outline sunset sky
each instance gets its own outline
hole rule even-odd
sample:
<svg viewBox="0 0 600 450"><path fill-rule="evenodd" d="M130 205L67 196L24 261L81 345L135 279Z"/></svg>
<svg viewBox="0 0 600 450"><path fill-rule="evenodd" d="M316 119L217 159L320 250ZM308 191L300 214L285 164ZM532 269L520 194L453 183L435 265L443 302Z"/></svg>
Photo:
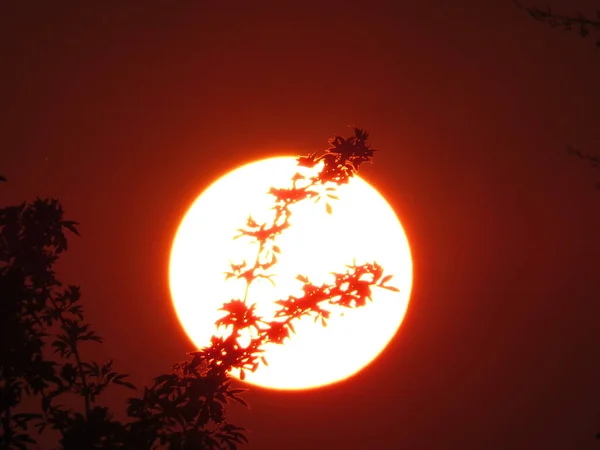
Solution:
<svg viewBox="0 0 600 450"><path fill-rule="evenodd" d="M254 388L245 396L252 410L232 409L233 422L251 429L249 450L307 449L462 449L508 450L598 449L595 433L600 431L600 287L596 263L600 257L600 191L593 189L600 172L566 153L567 145L600 154L600 53L592 41L536 23L509 0L405 1L163 1L139 2L0 2L0 173L9 180L0 190L1 206L48 196L60 198L69 219L80 221L81 238L74 238L59 268L61 280L81 285L86 316L106 342L86 347L87 355L101 361L114 357L116 367L142 386L194 349L175 317L168 286L169 252L178 224L193 200L216 179L235 167L264 157L322 151L331 135L348 133L348 123L367 128L378 154L362 175L389 200L406 230L414 260L414 288L401 330L377 360L353 378L327 388L292 394ZM594 14L600 3L587 0L552 0L555 10ZM129 392L114 388L104 401L120 411Z"/></svg>

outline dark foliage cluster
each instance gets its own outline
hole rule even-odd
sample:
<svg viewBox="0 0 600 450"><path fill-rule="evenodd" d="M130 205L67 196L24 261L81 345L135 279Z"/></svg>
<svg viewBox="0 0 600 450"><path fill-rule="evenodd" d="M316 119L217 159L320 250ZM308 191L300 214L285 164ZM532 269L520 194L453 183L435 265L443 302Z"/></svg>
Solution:
<svg viewBox="0 0 600 450"><path fill-rule="evenodd" d="M61 431L60 445L65 449L86 448L102 448L105 441L123 427L112 421L107 409L95 405L97 396L111 383L133 388L124 375L112 370L112 362L100 364L83 360L81 353L81 344L87 341L102 342L101 338L84 322L79 287L72 285L64 287L56 277L53 267L67 247L66 231L78 234L76 222L64 220L64 212L58 200L37 198L33 203L7 207L0 210L0 332L2 337L0 348L0 448L27 448L36 442L30 432L31 428L41 432L47 427ZM54 402L58 395L70 393L83 397L83 414ZM21 411L19 405L26 395L40 398L40 410L34 413Z"/></svg>
<svg viewBox="0 0 600 450"><path fill-rule="evenodd" d="M274 219L260 224L250 217L237 236L259 245L255 261L232 264L224 278L245 279L246 287L243 299L230 299L221 307L225 315L215 324L230 332L222 336L213 336L210 345L190 353L188 359L172 365L170 372L159 376L136 397L129 398L126 410L128 422L116 421L108 408L99 405L97 401L109 385L120 385L130 389L137 388L127 380L127 375L115 372L112 361L102 363L84 360L82 344L89 341L101 343L102 339L84 320L79 287L71 285L65 287L55 278L54 265L67 247L66 232L78 234L76 222L65 220L63 209L57 200L49 199L0 209L0 328L2 335L0 350L0 449L24 449L35 443L32 428L41 433L48 427L60 432L57 448L68 450L103 449L235 449L247 441L246 430L227 421L227 404L232 401L248 406L240 396L246 389L233 386L231 372L237 369L243 381L246 371L255 371L261 363L265 365L264 344L282 343L294 333L294 321L309 315L325 327L332 307L351 308L362 307L371 299L373 287L398 291L386 283L391 279L376 262L361 265L349 264L345 273L334 273L334 283L316 285L300 273L296 279L303 284L302 295L277 300L278 309L273 318L267 319L256 315L256 305L247 303L248 292L253 281L259 278L271 279L279 250L274 239L288 228L294 204L307 198L317 202L322 198L335 199L335 187L347 183L363 162L371 162L375 151L367 143L368 133L356 128L350 138L334 137L323 155L310 154L297 159L300 167L319 167L318 173L308 178L296 172L289 188L272 188L269 192L274 198ZM72 394L81 401L81 411L61 405L58 400L65 394ZM22 411L21 403L26 395L39 399L39 410L35 412ZM243 330L254 330L254 336L247 345L241 345L239 339ZM331 205L326 203L327 212L332 213Z"/></svg>

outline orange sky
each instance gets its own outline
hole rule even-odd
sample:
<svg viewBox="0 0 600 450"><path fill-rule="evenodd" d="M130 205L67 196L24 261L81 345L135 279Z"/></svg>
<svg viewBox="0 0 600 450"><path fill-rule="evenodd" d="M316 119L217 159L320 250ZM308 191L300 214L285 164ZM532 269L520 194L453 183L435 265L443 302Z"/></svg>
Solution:
<svg viewBox="0 0 600 450"><path fill-rule="evenodd" d="M105 339L105 346L89 346L89 353L100 360L114 357L117 370L132 373L139 384L162 372L192 349L173 312L166 281L170 242L189 203L216 178L236 166L263 157L322 150L331 135L346 133L348 123L369 129L377 154L374 165L365 167L364 177L386 196L406 228L414 256L415 277L411 304L400 332L377 362L347 382L301 395L254 390L246 396L253 410L234 410L236 422L252 429L248 449L344 448L349 449L591 449L597 446L593 435L600 430L599 289L595 264L600 256L600 192L593 187L600 174L566 153L566 144L600 154L599 92L600 54L592 42L535 23L509 1L401 2L257 2L209 0L172 2L77 2L60 8L48 2L5 2L0 5L0 112L0 172L9 179L1 194L2 205L40 196L58 196L71 218L80 222L82 237L74 240L60 268L65 281L81 284L88 318ZM579 11L595 13L593 1L576 2ZM122 392L115 390L109 401L120 408ZM552 5L569 9L567 0Z"/></svg>

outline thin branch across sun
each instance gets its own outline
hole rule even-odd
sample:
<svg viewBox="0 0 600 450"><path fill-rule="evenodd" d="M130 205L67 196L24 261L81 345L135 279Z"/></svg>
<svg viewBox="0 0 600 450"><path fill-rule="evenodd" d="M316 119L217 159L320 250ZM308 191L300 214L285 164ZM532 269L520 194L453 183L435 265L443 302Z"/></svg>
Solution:
<svg viewBox="0 0 600 450"><path fill-rule="evenodd" d="M191 358L172 366L172 373L157 377L141 398L130 400L129 415L135 419L136 433L153 435L161 443L166 443L175 436L188 442L212 442L243 443L247 441L243 429L232 425L227 421L226 406L230 400L247 405L239 395L246 389L232 387L236 373L243 380L251 381L248 372L254 372L262 365L269 365L264 349L288 349L275 344L301 341L300 329L305 326L302 318L311 317L332 332L339 323L353 323L350 311L341 319L331 317L334 310L343 311L361 308L373 300L373 305L401 305L402 299L395 298L399 288L387 284L391 278L376 261L358 264L354 260L335 262L341 271L332 275L326 282L317 282L314 274L289 272L291 287L284 282L283 297L277 294L271 305L274 311L268 318L254 301L265 301L257 282L261 279L274 283L273 276L277 265L278 278L291 254L285 240L295 232L304 212L325 206L321 214L334 220L347 204L341 196L342 188L351 188L350 179L356 175L364 162L371 162L375 152L367 143L368 133L356 127L349 138L334 137L322 155L311 154L296 158L296 164L291 166L290 175L277 178L290 185L265 187L266 205L270 219L247 217L242 228L228 228L223 238L210 234L211 249L220 249L219 245L237 238L248 253L242 253L241 259L222 266L226 271L223 278L230 279L235 287L225 303L215 303L223 313L213 324L216 330L207 344L188 354ZM174 248L199 230L187 224L185 217L178 232L178 237L185 225L185 239L175 241ZM219 288L211 290L202 282L208 274L203 273L193 283L202 285L201 295L219 295ZM176 312L193 326L199 310L192 309ZM395 320L393 325L380 326L382 339L394 332L399 323ZM213 261L205 270L214 270L206 281L213 282L213 272L217 277L221 267ZM195 244L183 246L185 253L172 253L180 256L201 251ZM356 253L359 246L358 239L351 238L345 247ZM213 301L207 298L203 303L195 295L187 305L208 304ZM374 301L375 288L395 295L382 295ZM340 195L336 215L330 202L337 200L336 189ZM177 260L187 262L178 268L189 270L193 265L185 258ZM219 194L210 198L222 203L221 188L215 188ZM273 357L269 370L273 371L279 362ZM300 283L291 296L287 292L295 283ZM394 227L399 225L394 214L390 211ZM410 290L410 283L401 284L404 292ZM375 193L366 197L374 204ZM192 271L186 272L185 279L194 276ZM396 265L398 258L385 259ZM369 314L369 309L364 308L359 314ZM278 163L269 167L289 167ZM332 231L323 229L323 237ZM292 213L294 225L290 230ZM300 201L304 206L295 208ZM188 224L199 225L195 220ZM269 195L273 200L271 210ZM374 243L369 239L369 249ZM202 228L203 232L213 228Z"/></svg>
<svg viewBox="0 0 600 450"><path fill-rule="evenodd" d="M371 162L375 151L368 146L366 132L357 128L350 138L334 137L323 155L312 154L297 158L298 173L291 177L291 188L270 188L269 193L274 199L274 220L260 224L250 216L237 236L256 244L249 250L252 261L232 264L227 277L245 282L245 293L221 305L225 315L215 324L230 332L220 337L213 336L210 344L191 354L191 358L173 365L169 373L155 377L151 386L144 388L142 394L128 399L127 422L116 421L109 409L95 403L108 385L117 384L132 388L125 375L113 372L112 361L101 364L83 359L79 344L89 340L100 342L100 338L84 322L79 289L73 285L62 289L52 267L67 246L64 229L78 234L75 222L63 220L63 210L58 202L38 199L34 204L3 208L0 212L0 290L2 300L4 330L12 335L0 367L5 389L0 389L0 448L24 448L36 441L28 434L27 426L54 428L60 434L58 446L66 450L89 448L118 449L194 448L231 450L248 441L245 429L228 422L227 405L232 401L248 406L239 395L246 390L232 386L232 370L238 369L242 380L248 370L255 371L261 363L267 364L264 354L266 344L282 344L303 325L301 318L309 316L332 331L336 326L331 309L347 310L364 307L373 298L374 288L398 292L396 287L387 285L391 278L376 261L363 264L348 261L345 272L333 273L332 282L317 282L314 273L289 275L293 283L300 282L303 289L274 301L275 315L267 321L247 297L250 286L261 278L270 279L275 265L281 270L290 254L283 241L294 233L297 223L288 231L293 210L295 220L311 209L293 209L299 201L325 199L325 210L319 212L333 220L345 209L342 188L358 171L362 162ZM41 414L17 412L16 407L28 390L41 401ZM80 395L83 412L55 404L58 397L66 393ZM371 222L367 221L364 234L352 236L343 245L358 254L358 237L368 236L369 255L373 245ZM256 337L246 345L239 344L240 333L253 328ZM372 306L398 304L395 293L389 304L383 295ZM54 350L60 363L44 357L45 349ZM339 186L336 215L330 204ZM393 258L382 262L389 268L398 262ZM340 321L355 327L348 314ZM58 332L47 333L53 324L60 325ZM345 252L336 267L345 267ZM43 342L44 336L55 336L48 345ZM402 293L410 292L410 284L403 284ZM359 315L367 317L369 309L364 308ZM311 171L311 176L300 175L301 170ZM286 171L280 179L284 184L288 175ZM270 370L278 364L273 357ZM274 242L285 232L278 242L283 251ZM296 169L292 158L291 173ZM299 330L295 343L302 338ZM328 228L323 235L330 239ZM353 196L351 211L356 207ZM253 247L259 248L254 258ZM233 227L224 234L234 233ZM378 202L371 196L370 203Z"/></svg>
<svg viewBox="0 0 600 450"><path fill-rule="evenodd" d="M355 127L354 135L346 139L338 136L329 141L330 146L321 157L313 153L297 158L298 166L312 168L322 164L317 175L306 177L298 172L291 178L291 188L271 188L268 193L274 197L274 217L272 221L259 223L249 216L245 225L233 239L244 237L259 246L254 264L243 261L239 263L231 263L231 270L225 273L226 279L235 278L245 280L246 287L243 299L232 299L220 309L227 314L216 322L217 327L225 327L230 334L223 337L212 336L210 347L191 353L194 362L208 368L208 373L227 373L234 369L240 369L240 379L245 380L245 370L256 371L260 363L269 364L263 355L265 343L281 344L295 332L294 321L309 315L326 327L331 311L326 306L353 308L365 306L372 298L372 288L377 287L398 292L398 288L387 285L393 276L384 276L383 268L375 262L358 265L347 265L347 273L333 273L335 282L314 285L305 275L297 274L297 280L303 284L301 296L291 296L274 301L279 307L275 312L273 320L267 320L256 314L256 305L247 303L248 292L253 281L261 277L272 281L272 269L276 264L280 249L275 243L276 238L290 226L293 204L309 199L317 203L324 197L328 199L338 199L334 194L336 187L347 183L358 172L362 163L371 162L375 151L367 144L368 132ZM255 335L248 345L241 345L239 341L243 330L254 329ZM333 210L328 200L325 207L330 215Z"/></svg>

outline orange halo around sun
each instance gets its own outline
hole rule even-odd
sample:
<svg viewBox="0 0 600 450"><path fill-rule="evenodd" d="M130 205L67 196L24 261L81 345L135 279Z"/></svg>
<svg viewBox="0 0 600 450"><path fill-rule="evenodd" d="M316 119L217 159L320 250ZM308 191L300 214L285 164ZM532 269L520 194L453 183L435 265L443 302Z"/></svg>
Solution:
<svg viewBox="0 0 600 450"><path fill-rule="evenodd" d="M332 281L331 272L345 272L346 266L354 261L359 264L375 261L383 267L385 274L395 275L388 284L399 287L400 293L373 287L373 300L364 307L353 309L333 309L326 328L307 316L294 323L295 333L281 345L269 344L264 348L268 366L261 365L255 372L246 374L246 382L266 388L281 389L306 389L330 384L348 378L362 369L378 356L397 332L406 311L412 285L412 263L408 240L396 215L385 199L362 178L356 176L347 184L336 188L338 200L331 200L332 214L328 214L324 204L306 200L292 206L291 226L274 241L281 250L274 272L275 287L265 279L258 279L251 284L248 296L248 303L256 302L258 314L273 318L275 300L294 294L301 295L302 284L295 279L298 274L307 275L314 284ZM260 223L272 218L274 197L267 193L271 187L289 187L293 175L298 172L308 175L319 169L299 168L294 157L278 157L257 161L237 168L216 181L197 198L183 218L173 242L169 272L171 293L177 316L192 342L200 348L209 344L211 336L225 334L213 324L225 313L218 310L226 301L243 296L245 282L235 279L225 280L224 273L230 269L230 262L252 261L256 257L257 247L242 239L232 240L250 215Z"/></svg>

